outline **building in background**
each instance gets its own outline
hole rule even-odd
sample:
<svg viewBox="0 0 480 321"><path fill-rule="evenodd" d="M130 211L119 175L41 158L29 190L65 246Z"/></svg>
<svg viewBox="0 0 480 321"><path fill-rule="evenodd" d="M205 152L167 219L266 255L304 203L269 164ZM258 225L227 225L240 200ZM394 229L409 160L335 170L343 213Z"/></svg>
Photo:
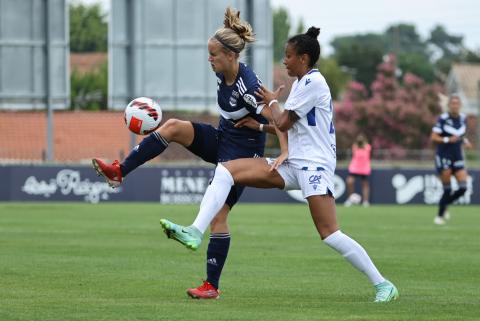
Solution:
<svg viewBox="0 0 480 321"><path fill-rule="evenodd" d="M242 19L251 22L258 40L246 50L241 59L255 70L262 81L270 88L273 83L273 38L272 13L269 0L208 0L186 1L162 0L150 1L116 0L111 2L109 18L109 107L121 111L132 98L142 96L157 98L164 110L216 111L216 79L208 64L207 40L223 23L225 8L231 6L241 11ZM27 110L37 109L44 110L48 105L54 109L68 109L70 105L70 81L69 58L77 59L69 55L69 13L67 0L24 0L20 1L0 0L0 109ZM76 60L73 65L77 66L82 63Z"/></svg>
<svg viewBox="0 0 480 321"><path fill-rule="evenodd" d="M468 63L456 63L453 64L447 79L446 86L448 94L456 93L460 96L463 105L462 112L471 115L479 115L480 103L480 64Z"/></svg>
<svg viewBox="0 0 480 321"><path fill-rule="evenodd" d="M272 12L269 0L211 0L180 1L166 0L148 1L116 0L111 2L109 33L109 108L120 110L134 97L146 96L157 99L164 110L216 111L216 78L208 62L207 41L223 23L225 8L231 6L241 11L241 18L251 23L256 35L256 42L244 51L241 59L252 67L266 86L271 88L273 72L273 39Z"/></svg>
<svg viewBox="0 0 480 321"><path fill-rule="evenodd" d="M9 0L0 0L0 109L45 109L48 105L56 109L68 109L70 102L70 85L68 59L69 49L69 27L68 6L66 0L50 0L46 1L30 0L15 1Z"/></svg>

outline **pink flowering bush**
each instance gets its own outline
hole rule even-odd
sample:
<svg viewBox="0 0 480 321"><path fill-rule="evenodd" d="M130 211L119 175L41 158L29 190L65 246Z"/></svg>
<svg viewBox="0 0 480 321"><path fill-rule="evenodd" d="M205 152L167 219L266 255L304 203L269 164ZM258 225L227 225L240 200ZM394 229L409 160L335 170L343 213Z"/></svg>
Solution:
<svg viewBox="0 0 480 321"><path fill-rule="evenodd" d="M430 144L429 139L432 127L441 111L437 95L441 90L441 86L425 84L421 78L409 73L404 74L400 84L396 77L396 61L394 56L390 55L386 60L377 67L377 77L370 87L372 95L368 96L367 90L361 83L351 82L348 86L343 101L336 105L337 150L348 150L359 133L364 133L368 138L374 150L385 150L389 152L384 158L402 158L408 149L420 149L429 148Z"/></svg>

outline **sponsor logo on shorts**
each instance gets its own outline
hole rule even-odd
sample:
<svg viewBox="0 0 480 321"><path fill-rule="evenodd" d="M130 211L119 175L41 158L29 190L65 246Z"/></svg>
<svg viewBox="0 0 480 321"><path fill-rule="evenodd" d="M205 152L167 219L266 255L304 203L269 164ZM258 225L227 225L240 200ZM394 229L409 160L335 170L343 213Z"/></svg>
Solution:
<svg viewBox="0 0 480 321"><path fill-rule="evenodd" d="M309 183L316 191L317 186L320 184L321 180L321 175L311 175L309 178Z"/></svg>

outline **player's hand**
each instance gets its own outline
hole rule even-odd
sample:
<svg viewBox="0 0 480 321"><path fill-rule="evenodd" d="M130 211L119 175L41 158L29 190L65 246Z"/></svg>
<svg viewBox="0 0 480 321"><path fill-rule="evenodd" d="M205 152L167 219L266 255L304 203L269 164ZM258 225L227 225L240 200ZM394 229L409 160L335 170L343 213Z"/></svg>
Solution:
<svg viewBox="0 0 480 321"><path fill-rule="evenodd" d="M284 89L284 85L279 86L276 90L272 92L262 85L258 89L255 93L255 94L263 100L259 103L263 103L267 105L273 100L276 100L279 96L280 92Z"/></svg>
<svg viewBox="0 0 480 321"><path fill-rule="evenodd" d="M458 136L453 135L449 137L449 143L455 143L459 141L460 139L460 137Z"/></svg>
<svg viewBox="0 0 480 321"><path fill-rule="evenodd" d="M463 139L463 144L465 148L470 149L474 148L473 147L473 146L470 141L466 138Z"/></svg>
<svg viewBox="0 0 480 321"><path fill-rule="evenodd" d="M246 127L258 131L260 123L254 119L252 117L248 116L236 122L234 126L236 128Z"/></svg>
<svg viewBox="0 0 480 321"><path fill-rule="evenodd" d="M284 152L282 152L275 160L272 164L270 168L270 171L277 170L280 165L285 162L288 158L288 151Z"/></svg>

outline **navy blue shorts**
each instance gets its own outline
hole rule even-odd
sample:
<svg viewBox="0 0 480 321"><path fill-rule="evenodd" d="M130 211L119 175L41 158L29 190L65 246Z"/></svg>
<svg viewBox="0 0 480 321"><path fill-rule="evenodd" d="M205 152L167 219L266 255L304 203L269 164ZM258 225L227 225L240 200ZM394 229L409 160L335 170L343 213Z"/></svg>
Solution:
<svg viewBox="0 0 480 321"><path fill-rule="evenodd" d="M203 160L209 163L216 164L219 162L223 162L240 158L263 157L264 146L255 146L252 148L242 148L237 145L226 137L223 136L221 131L210 125L209 124L197 123L192 122L194 130L194 138L192 144L187 149ZM226 204L231 208L236 204L244 190L244 186L234 185L231 189L226 201Z"/></svg>
<svg viewBox="0 0 480 321"><path fill-rule="evenodd" d="M439 174L444 170L450 169L454 172L465 168L465 164L462 152L451 152L449 153L436 153L435 158L435 165L436 169Z"/></svg>

